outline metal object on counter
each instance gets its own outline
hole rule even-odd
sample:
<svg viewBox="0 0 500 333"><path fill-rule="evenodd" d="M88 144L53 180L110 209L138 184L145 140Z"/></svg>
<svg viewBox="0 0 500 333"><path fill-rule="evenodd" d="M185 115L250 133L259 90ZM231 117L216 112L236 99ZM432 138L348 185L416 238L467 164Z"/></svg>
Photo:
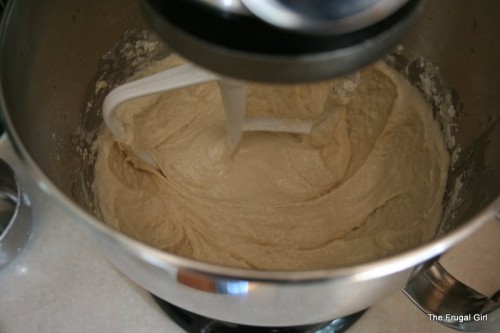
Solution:
<svg viewBox="0 0 500 333"><path fill-rule="evenodd" d="M496 0L483 0L480 7L475 0L451 0L429 1L416 28L405 41L395 66L411 61L406 73L412 78L424 76L418 63L410 60L420 56L429 62L439 63L440 72L456 91L450 94L447 108L435 108L436 113L456 118L450 131L454 138L449 147L456 161L455 168L450 170L447 196L444 204L447 212L440 232L433 240L405 252L365 263L336 269L285 272L235 269L191 260L150 247L123 234L101 222L86 195L91 195L92 165L87 165L81 152L90 153L79 142L91 144L92 134L103 123L98 114L77 114L86 104L98 61L126 31L147 27L135 0L83 1L55 0L41 1L17 0L11 2L3 21L0 36L0 109L22 164L31 174L40 188L69 212L70 216L85 225L112 263L141 286L176 306L207 317L240 324L266 326L292 326L314 324L355 313L373 305L407 285L408 281L422 278L416 268L435 261L440 255L471 235L498 214L500 181L500 95L495 90L500 84L500 49L496 47L498 38L500 2ZM450 205L450 198L458 189L459 205Z"/></svg>
<svg viewBox="0 0 500 333"><path fill-rule="evenodd" d="M20 185L14 172L4 160L0 159L0 270L6 267L22 250L29 238L31 227L31 213L30 202L26 194L22 192Z"/></svg>
<svg viewBox="0 0 500 333"><path fill-rule="evenodd" d="M172 49L194 63L225 76L248 81L279 82L287 83L316 81L349 73L380 58L402 39L416 20L422 0L390 0L294 1L272 0L260 1L246 0L224 1L202 0L142 0L141 3L149 23Z"/></svg>
<svg viewBox="0 0 500 333"><path fill-rule="evenodd" d="M500 325L500 290L490 297L484 295L458 281L443 268L438 261L420 274L419 278L412 280L404 289L405 294L414 302L428 315L430 319L438 321L451 328L462 331L477 331L485 329L494 325Z"/></svg>

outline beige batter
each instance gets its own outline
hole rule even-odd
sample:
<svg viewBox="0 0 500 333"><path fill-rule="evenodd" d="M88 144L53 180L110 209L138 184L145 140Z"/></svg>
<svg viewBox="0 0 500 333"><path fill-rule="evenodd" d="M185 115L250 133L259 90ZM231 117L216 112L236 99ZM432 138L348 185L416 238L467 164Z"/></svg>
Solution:
<svg viewBox="0 0 500 333"><path fill-rule="evenodd" d="M149 151L161 168L159 172L145 164L115 142L106 128L99 136L94 186L102 216L106 222L130 236L167 251L206 262L263 270L298 270L327 268L358 263L385 256L413 247L432 237L440 218L448 167L448 157L439 128L421 95L393 70L381 63L361 71L360 84L350 100L335 93L339 80L314 85L292 86L250 85L247 115L270 115L282 117L319 120L310 135L257 132L245 132L236 155L229 154L225 144L225 117L216 82L135 100L121 106L117 113L129 133L128 145ZM179 63L179 58L170 57L137 76L144 76Z"/></svg>

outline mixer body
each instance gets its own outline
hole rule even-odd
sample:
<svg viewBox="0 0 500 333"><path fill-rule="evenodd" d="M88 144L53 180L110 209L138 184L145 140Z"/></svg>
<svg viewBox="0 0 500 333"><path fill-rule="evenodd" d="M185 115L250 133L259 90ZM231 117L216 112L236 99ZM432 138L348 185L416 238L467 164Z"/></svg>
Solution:
<svg viewBox="0 0 500 333"><path fill-rule="evenodd" d="M397 44L408 31L418 16L422 1L418 0L322 1L322 0L298 2L268 0L264 1L241 0L228 2L205 0L145 0L140 2L148 22L175 51L196 64L228 77L250 81L290 83L316 81L349 73L380 58ZM300 7L294 7L300 3L308 3Z"/></svg>

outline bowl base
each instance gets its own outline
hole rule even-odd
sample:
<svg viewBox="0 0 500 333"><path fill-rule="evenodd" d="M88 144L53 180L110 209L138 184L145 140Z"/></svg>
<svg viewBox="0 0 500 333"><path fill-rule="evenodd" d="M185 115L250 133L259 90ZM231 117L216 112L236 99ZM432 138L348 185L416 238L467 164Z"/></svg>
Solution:
<svg viewBox="0 0 500 333"><path fill-rule="evenodd" d="M366 310L363 310L345 317L335 319L327 322L315 324L298 326L284 327L271 327L249 326L220 321L202 316L183 309L171 304L156 296L152 295L154 299L159 306L176 324L189 333L283 333L338 333L346 331L350 327L363 315Z"/></svg>

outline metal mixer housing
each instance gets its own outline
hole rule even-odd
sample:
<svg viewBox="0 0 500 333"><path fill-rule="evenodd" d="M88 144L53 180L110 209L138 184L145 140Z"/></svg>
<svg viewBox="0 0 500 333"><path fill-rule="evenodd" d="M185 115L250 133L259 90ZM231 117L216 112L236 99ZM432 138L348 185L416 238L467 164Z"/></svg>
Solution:
<svg viewBox="0 0 500 333"><path fill-rule="evenodd" d="M224 1L214 0L142 0L141 4L147 20L172 49L194 63L225 76L251 81L282 83L311 82L346 74L362 67L380 58L396 45L406 34L414 22L421 6L422 0L404 0L308 1L270 0L263 1L243 0Z"/></svg>

